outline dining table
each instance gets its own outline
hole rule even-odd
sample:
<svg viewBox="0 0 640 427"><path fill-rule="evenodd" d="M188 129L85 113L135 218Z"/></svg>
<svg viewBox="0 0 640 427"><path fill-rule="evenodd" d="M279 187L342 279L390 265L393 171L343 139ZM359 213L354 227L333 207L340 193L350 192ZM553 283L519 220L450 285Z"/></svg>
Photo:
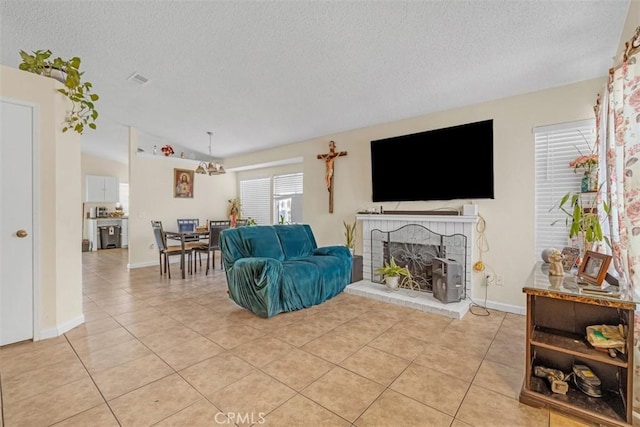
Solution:
<svg viewBox="0 0 640 427"><path fill-rule="evenodd" d="M186 276L185 274L186 266L184 257L186 250L186 242L189 242L197 240L205 240L209 238L209 230L197 229L191 231L169 230L164 230L165 240L171 240L180 241L182 251L181 254L182 278L184 280Z"/></svg>

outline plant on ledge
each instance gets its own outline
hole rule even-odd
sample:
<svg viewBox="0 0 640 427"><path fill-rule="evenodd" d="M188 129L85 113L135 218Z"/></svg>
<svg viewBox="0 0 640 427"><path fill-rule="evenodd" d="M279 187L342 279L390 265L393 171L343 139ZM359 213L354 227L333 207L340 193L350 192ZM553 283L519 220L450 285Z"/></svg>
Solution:
<svg viewBox="0 0 640 427"><path fill-rule="evenodd" d="M71 101L71 110L67 112L63 127L62 132L72 129L79 134L83 134L85 126L96 130L95 120L99 117L94 103L100 99L98 95L92 92L93 86L91 82L82 81L83 72L79 71L81 60L77 56L67 60L58 57L53 60L49 59L52 54L50 50L37 50L29 54L21 49L20 54L22 61L19 65L19 69L48 77L56 78L64 84L66 88L56 90Z"/></svg>
<svg viewBox="0 0 640 427"><path fill-rule="evenodd" d="M168 156L172 156L175 152L171 145L166 145L162 147L161 146L161 150L164 155L168 157Z"/></svg>

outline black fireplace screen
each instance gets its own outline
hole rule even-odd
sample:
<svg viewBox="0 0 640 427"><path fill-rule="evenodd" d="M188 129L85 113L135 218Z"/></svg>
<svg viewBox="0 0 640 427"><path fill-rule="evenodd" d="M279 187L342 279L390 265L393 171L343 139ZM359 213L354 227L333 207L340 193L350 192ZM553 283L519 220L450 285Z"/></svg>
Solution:
<svg viewBox="0 0 640 427"><path fill-rule="evenodd" d="M371 230L371 281L382 283L382 275L375 273L378 268L389 262L392 256L398 265L407 267L416 282L419 291L432 292L432 264L434 258L441 258L453 260L459 263L463 269L463 278L466 261L466 236L462 234L445 235L434 232L419 224L410 224L391 231L382 231L377 229Z"/></svg>

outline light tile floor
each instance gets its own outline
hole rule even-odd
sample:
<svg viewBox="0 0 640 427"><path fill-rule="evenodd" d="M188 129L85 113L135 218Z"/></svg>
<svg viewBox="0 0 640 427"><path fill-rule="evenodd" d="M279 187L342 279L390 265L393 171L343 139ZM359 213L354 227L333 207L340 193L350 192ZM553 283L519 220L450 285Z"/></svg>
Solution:
<svg viewBox="0 0 640 427"><path fill-rule="evenodd" d="M588 424L556 412L520 404L517 399L523 378L525 317L491 310L486 317L478 307L459 321L342 293L328 302L309 309L262 319L239 307L227 297L225 275L218 267L206 277L203 268L183 281L176 265L172 280L160 276L158 267L127 271L127 250L114 249L83 254L84 308L86 323L59 337L36 342L20 343L0 348L0 374L2 414L0 426L184 426L247 425L292 426L584 426Z"/></svg>

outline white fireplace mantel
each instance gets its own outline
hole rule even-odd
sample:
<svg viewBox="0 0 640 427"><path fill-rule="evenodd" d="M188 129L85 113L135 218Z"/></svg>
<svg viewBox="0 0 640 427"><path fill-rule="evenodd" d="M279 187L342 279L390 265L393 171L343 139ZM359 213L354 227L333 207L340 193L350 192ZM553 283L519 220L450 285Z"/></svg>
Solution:
<svg viewBox="0 0 640 427"><path fill-rule="evenodd" d="M357 220L368 221L404 222L409 224L413 223L432 222L464 223L476 223L478 220L478 216L474 215L473 216L453 215L418 215L396 214L358 214L356 217Z"/></svg>
<svg viewBox="0 0 640 427"><path fill-rule="evenodd" d="M471 268L474 257L474 229L479 217L475 215L471 216L456 215L392 214L357 214L356 219L362 223L363 281L348 286L347 292L352 293L415 308L456 318L460 318L468 311L469 299L456 303L444 304L438 301L429 292L417 299L408 298L400 293L390 294L384 292L384 285L371 282L372 276L372 269L371 234L372 230L387 232L393 231L410 224L420 225L435 233L444 235L463 234L466 238L466 258L464 268L464 283L466 296L471 298L472 288L471 278L472 274Z"/></svg>

